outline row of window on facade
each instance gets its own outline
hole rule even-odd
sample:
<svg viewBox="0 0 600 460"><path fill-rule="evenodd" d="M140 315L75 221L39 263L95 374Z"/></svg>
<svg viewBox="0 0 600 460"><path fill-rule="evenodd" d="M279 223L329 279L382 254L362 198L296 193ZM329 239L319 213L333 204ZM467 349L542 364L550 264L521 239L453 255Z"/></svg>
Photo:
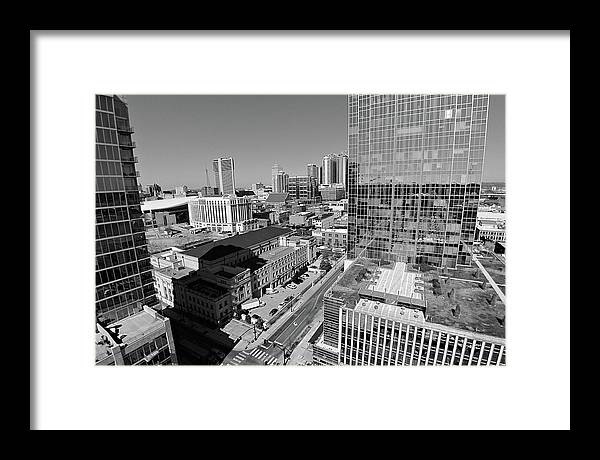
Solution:
<svg viewBox="0 0 600 460"><path fill-rule="evenodd" d="M132 205L139 205L140 201L140 197L138 192L133 192L96 192L96 208L113 207Z"/></svg>
<svg viewBox="0 0 600 460"><path fill-rule="evenodd" d="M96 241L96 254L98 255L128 249L134 247L144 247L148 244L144 235L139 233L134 235L120 236Z"/></svg>
<svg viewBox="0 0 600 460"><path fill-rule="evenodd" d="M124 362L128 365L134 365L156 351L160 353L162 352L162 359L158 359L161 361L170 356L166 334L162 334L151 341L136 349L124 356Z"/></svg>

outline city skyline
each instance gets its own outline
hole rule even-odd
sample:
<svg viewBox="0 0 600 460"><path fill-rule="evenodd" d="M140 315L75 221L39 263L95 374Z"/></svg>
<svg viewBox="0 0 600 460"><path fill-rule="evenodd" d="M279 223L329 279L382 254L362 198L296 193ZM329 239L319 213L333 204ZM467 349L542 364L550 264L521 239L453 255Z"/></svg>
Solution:
<svg viewBox="0 0 600 460"><path fill-rule="evenodd" d="M138 183L138 158L126 96L96 96L96 364L107 365L219 365L505 365L505 248L504 201L480 193L487 136L489 94L384 95L356 94L347 96L347 150L324 155L321 164L321 186L317 187L314 164L307 163L307 175L289 175L279 163L271 163L273 193L267 193L253 181L257 194L237 189L234 156L213 158L214 188L194 198L180 185L176 196L156 186L146 192Z"/></svg>
<svg viewBox="0 0 600 460"><path fill-rule="evenodd" d="M256 181L271 185L271 166L276 163L290 176L305 175L307 164L321 164L324 155L347 151L347 95L126 95L136 130L134 136L138 146L139 162L137 166L140 184L159 183L165 190L184 185L195 189L206 185L205 167L211 169L213 159L221 157L233 157L236 163L236 186L248 188ZM490 95L487 147L482 182L505 182L505 99L503 95Z"/></svg>

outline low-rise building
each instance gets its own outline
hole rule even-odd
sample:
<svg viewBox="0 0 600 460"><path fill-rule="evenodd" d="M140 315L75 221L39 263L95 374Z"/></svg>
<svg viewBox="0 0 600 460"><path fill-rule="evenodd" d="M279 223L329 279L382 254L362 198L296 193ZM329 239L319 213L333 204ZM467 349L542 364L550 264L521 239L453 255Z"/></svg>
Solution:
<svg viewBox="0 0 600 460"><path fill-rule="evenodd" d="M178 196L173 198L148 200L142 202L140 207L143 214L145 228L156 228L176 224L189 222L189 217L188 202L195 197Z"/></svg>
<svg viewBox="0 0 600 460"><path fill-rule="evenodd" d="M166 250L150 255L150 261L151 265L156 269L167 268L165 267L175 268L183 266L183 259L179 256L183 251L182 249L175 247L171 247Z"/></svg>
<svg viewBox="0 0 600 460"><path fill-rule="evenodd" d="M226 265L231 266L235 266L244 261L253 257L253 253L250 249L227 243L223 243L225 240L220 241L187 250L179 255L183 260L183 266L194 270L207 269Z"/></svg>
<svg viewBox="0 0 600 460"><path fill-rule="evenodd" d="M315 214L312 212L305 211L296 214L290 215L289 220L289 225L296 226L308 226L312 225L312 221L315 217Z"/></svg>
<svg viewBox="0 0 600 460"><path fill-rule="evenodd" d="M219 327L225 325L233 316L233 298L228 289L208 281L204 278L200 272L195 272L183 278L173 280L174 305L174 309L188 315L199 318L206 322Z"/></svg>
<svg viewBox="0 0 600 460"><path fill-rule="evenodd" d="M222 265L218 265L202 271L198 272L199 277L211 283L221 287L227 290L231 296L232 306L235 309L252 297L251 280L251 270L245 267Z"/></svg>
<svg viewBox="0 0 600 460"><path fill-rule="evenodd" d="M97 365L161 365L178 364L170 320L148 306L144 306L142 311L130 316L123 318L116 322L108 325L96 323L96 355L95 360Z"/></svg>
<svg viewBox="0 0 600 460"><path fill-rule="evenodd" d="M280 236L279 243L280 246L295 247L300 247L305 246L307 253L307 261L310 265L317 257L316 250L316 238L309 236L288 235Z"/></svg>
<svg viewBox="0 0 600 460"><path fill-rule="evenodd" d="M325 230L333 226L335 218L333 213L327 212L315 217L312 221L312 223L317 229L321 229Z"/></svg>
<svg viewBox="0 0 600 460"><path fill-rule="evenodd" d="M257 218L258 226L259 229L264 228L270 225L271 225L271 223L270 219Z"/></svg>
<svg viewBox="0 0 600 460"><path fill-rule="evenodd" d="M332 248L341 248L345 249L347 245L348 232L347 228L329 228L324 230L313 230L312 234L316 239L316 244L319 246L326 246Z"/></svg>
<svg viewBox="0 0 600 460"><path fill-rule="evenodd" d="M342 200L329 202L327 204L336 217L338 217L348 212L348 199L340 199Z"/></svg>
<svg viewBox="0 0 600 460"><path fill-rule="evenodd" d="M198 192L200 197L211 197L218 196L220 195L218 187L217 188L208 186L204 186L200 188L199 192Z"/></svg>
<svg viewBox="0 0 600 460"><path fill-rule="evenodd" d="M272 192L268 194L268 195L264 203L267 208L271 210L279 211L283 211L287 210L288 206L292 200L288 193L278 193Z"/></svg>
<svg viewBox="0 0 600 460"><path fill-rule="evenodd" d="M503 212L492 212L478 211L477 216L475 236L475 240L486 240L498 242L506 242L506 214Z"/></svg>
<svg viewBox="0 0 600 460"><path fill-rule="evenodd" d="M174 307L173 279L178 279L186 276L195 271L194 269L184 267L182 263L174 267L166 267L153 270L154 284L157 293L157 297L164 307Z"/></svg>

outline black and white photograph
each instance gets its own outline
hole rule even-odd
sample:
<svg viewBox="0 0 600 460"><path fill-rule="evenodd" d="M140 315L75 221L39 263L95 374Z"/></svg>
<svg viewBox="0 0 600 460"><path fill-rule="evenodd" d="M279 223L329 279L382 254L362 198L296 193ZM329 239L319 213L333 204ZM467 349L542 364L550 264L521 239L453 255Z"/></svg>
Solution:
<svg viewBox="0 0 600 460"><path fill-rule="evenodd" d="M114 30L30 30L30 221L30 430L570 430L570 30Z"/></svg>
<svg viewBox="0 0 600 460"><path fill-rule="evenodd" d="M504 167L504 95L470 94L360 94L352 95L268 95L236 96L96 95L96 364L106 365L504 365L506 360L505 326L506 312L506 221Z"/></svg>

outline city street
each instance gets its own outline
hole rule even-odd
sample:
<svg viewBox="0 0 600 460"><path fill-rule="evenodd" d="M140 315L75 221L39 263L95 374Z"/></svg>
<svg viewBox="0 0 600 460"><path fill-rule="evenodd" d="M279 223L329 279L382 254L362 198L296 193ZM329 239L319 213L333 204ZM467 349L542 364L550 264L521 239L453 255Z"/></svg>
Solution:
<svg viewBox="0 0 600 460"><path fill-rule="evenodd" d="M323 298L328 289L334 284L337 279L336 274L331 274L315 292L298 305L293 307L293 313L277 330L268 340L289 349L298 340L303 336L307 327L313 320L319 309L322 305ZM333 269L338 273L343 265L341 264Z"/></svg>
<svg viewBox="0 0 600 460"><path fill-rule="evenodd" d="M308 327L315 319L321 308L323 297L327 291L337 280L343 265L343 259L325 276L324 281L320 281L307 293L307 297L294 306L291 312L286 313L285 321L264 339L268 342L252 350L244 350L237 353L229 353L222 365L263 365L272 357L277 358L277 363L283 364L283 351L284 347L289 353L295 343L300 342L303 336L310 331ZM264 353L260 357L252 355L253 351L259 349ZM272 359L268 364L276 364Z"/></svg>
<svg viewBox="0 0 600 460"><path fill-rule="evenodd" d="M286 288L282 286L278 288L278 292L274 294L264 294L260 299L264 304L264 306L256 307L249 310L250 314L258 314L264 321L268 321L272 319L273 315L270 315L271 310L275 309L280 310L280 305L288 296L297 297L300 292L319 278L319 274L312 272L306 272L307 279L298 283L296 289Z"/></svg>

